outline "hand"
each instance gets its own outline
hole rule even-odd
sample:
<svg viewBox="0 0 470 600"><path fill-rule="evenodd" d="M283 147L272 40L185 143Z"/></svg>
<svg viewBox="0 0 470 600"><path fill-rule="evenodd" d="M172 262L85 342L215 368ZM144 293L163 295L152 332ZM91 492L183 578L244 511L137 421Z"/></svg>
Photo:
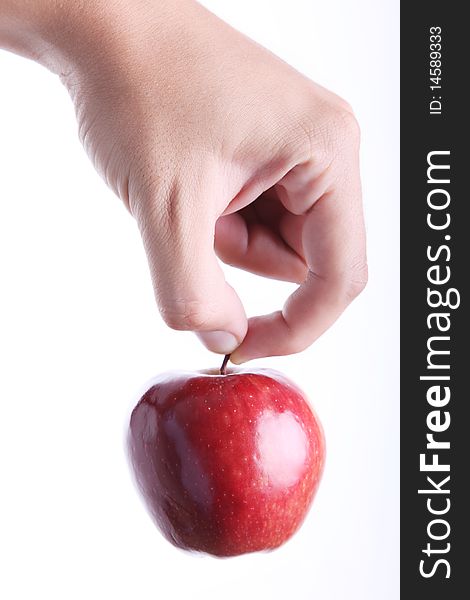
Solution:
<svg viewBox="0 0 470 600"><path fill-rule="evenodd" d="M41 54L41 60L60 73L75 103L81 139L94 164L137 220L144 241L158 305L165 321L171 328L195 331L209 348L219 353L232 353L232 360L238 363L257 357L295 353L304 349L324 332L363 288L367 277L365 242L359 170L359 129L350 107L337 96L315 84L191 0L175 2L95 3L79 35L72 31L56 33L55 52ZM264 276L301 284L279 312L247 319L240 298L226 282L216 256L224 262Z"/></svg>

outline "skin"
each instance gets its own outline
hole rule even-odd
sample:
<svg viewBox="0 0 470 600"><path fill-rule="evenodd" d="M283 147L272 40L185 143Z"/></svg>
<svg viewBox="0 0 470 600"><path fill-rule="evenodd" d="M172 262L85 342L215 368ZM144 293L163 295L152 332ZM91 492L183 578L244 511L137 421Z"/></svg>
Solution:
<svg viewBox="0 0 470 600"><path fill-rule="evenodd" d="M174 329L195 331L210 350L232 354L232 362L239 363L255 358L301 352L323 333L366 285L367 267L359 169L359 128L350 106L336 95L319 86L191 0L81 1L73 0L2 0L0 7L0 46L42 63L61 78L75 104L80 138L94 165L136 219L143 238L158 305L164 321ZM262 276L300 284L278 312L248 319L236 291L226 282L217 259Z"/></svg>

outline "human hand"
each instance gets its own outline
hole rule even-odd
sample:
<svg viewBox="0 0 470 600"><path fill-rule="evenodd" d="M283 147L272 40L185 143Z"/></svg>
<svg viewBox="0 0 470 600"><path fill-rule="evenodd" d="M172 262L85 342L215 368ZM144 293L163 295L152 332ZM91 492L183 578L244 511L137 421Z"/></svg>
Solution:
<svg viewBox="0 0 470 600"><path fill-rule="evenodd" d="M117 1L95 3L76 19L61 20L53 29L54 42L41 55L41 60L60 74L75 103L81 140L96 167L137 220L145 246L158 305L165 321L171 328L195 331L210 350L231 354L236 364L257 357L295 353L306 348L331 325L366 283L367 271L359 169L359 129L349 106L340 98L312 82L191 0L125 3ZM224 262L264 276L300 283L279 312L247 319L240 299L224 278L216 254Z"/></svg>

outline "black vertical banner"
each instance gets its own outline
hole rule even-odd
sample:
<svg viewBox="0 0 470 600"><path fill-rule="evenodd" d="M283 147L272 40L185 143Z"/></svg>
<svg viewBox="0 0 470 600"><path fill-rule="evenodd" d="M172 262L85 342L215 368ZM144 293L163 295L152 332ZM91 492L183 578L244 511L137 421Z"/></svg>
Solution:
<svg viewBox="0 0 470 600"><path fill-rule="evenodd" d="M468 378L470 382L470 314L469 309L470 249L470 203L469 100L465 92L469 69L468 25L464 15L465 3L429 1L425 3L401 2L401 420L401 599L451 600L468 596L467 580L470 576L468 556L470 497L466 493L470 472L470 432Z"/></svg>

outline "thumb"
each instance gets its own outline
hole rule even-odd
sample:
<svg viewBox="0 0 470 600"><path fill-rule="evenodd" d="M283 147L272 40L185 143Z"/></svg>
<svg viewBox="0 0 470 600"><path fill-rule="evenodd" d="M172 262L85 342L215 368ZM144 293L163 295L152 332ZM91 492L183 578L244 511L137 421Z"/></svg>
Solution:
<svg viewBox="0 0 470 600"><path fill-rule="evenodd" d="M247 318L240 299L232 287L227 283L214 251L214 238L216 215L209 202L201 202L177 190L173 190L164 197L141 203L136 215L148 260L157 302L162 316L167 325L173 329L194 331L209 350L223 354L229 354L237 348L245 337L247 329ZM207 192L199 198L207 200Z"/></svg>

